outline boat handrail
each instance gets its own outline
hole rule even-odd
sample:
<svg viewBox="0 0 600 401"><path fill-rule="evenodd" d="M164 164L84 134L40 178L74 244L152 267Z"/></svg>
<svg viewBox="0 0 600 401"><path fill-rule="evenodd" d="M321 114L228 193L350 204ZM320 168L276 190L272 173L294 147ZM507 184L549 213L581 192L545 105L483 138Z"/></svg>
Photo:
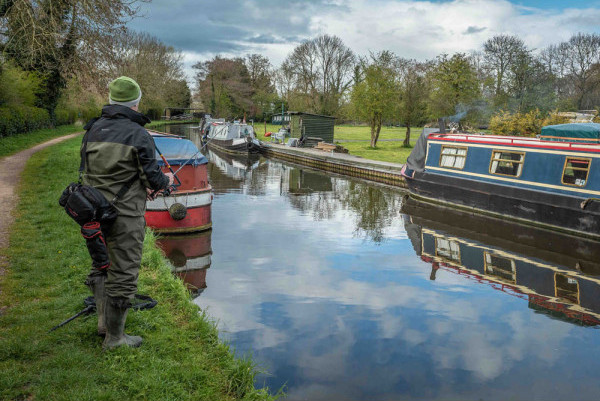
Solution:
<svg viewBox="0 0 600 401"><path fill-rule="evenodd" d="M573 149L586 150L584 149L600 150L600 143L589 143L558 141L544 140L546 139L535 137L522 137L506 136L479 134L458 134L454 133L450 134L434 133L429 134L429 139L454 140L468 142L476 142L483 143L488 142L498 144L530 146L534 144L540 146L546 146L561 147L567 149Z"/></svg>

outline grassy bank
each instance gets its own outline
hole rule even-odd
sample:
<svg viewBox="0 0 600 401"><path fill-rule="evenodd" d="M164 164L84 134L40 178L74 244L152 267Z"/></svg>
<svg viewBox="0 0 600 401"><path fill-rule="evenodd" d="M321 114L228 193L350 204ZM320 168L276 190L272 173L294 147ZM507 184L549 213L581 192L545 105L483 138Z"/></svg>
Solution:
<svg viewBox="0 0 600 401"><path fill-rule="evenodd" d="M154 244L153 236L147 234L138 291L159 300L158 306L148 311L130 312L128 319L128 332L143 335L144 343L140 349L121 348L110 352L101 352L101 338L95 335L96 315L80 318L49 334L50 328L83 308L82 300L89 294L83 283L91 261L77 227L57 204L58 197L67 183L77 178L79 137L36 153L29 162L23 175L16 221L11 234L11 245L7 252L9 263L4 276L0 277L0 311L0 399L21 400L224 400L242 399L251 400L270 399L265 391L253 388L254 368L251 361L235 359L228 346L219 341L216 327L191 301L181 282L171 275L169 266Z"/></svg>
<svg viewBox="0 0 600 401"><path fill-rule="evenodd" d="M157 120L153 121L145 126L145 128L150 129L152 129L166 125L185 124L199 124L200 120L196 119L195 120L175 121Z"/></svg>
<svg viewBox="0 0 600 401"><path fill-rule="evenodd" d="M370 147L370 142L349 142L341 143L341 145L348 149L350 154L358 156L367 159L398 163L405 163L408 156L412 150L412 148L406 148L402 146L402 142L386 142L380 141L375 148ZM414 141L411 141L411 142L414 147Z"/></svg>
<svg viewBox="0 0 600 401"><path fill-rule="evenodd" d="M2 157L10 155L57 137L74 133L78 131L82 131L82 125L72 124L74 125L66 125L51 129L42 129L7 137L0 138L0 157Z"/></svg>
<svg viewBox="0 0 600 401"><path fill-rule="evenodd" d="M382 127L377 145L375 148L370 147L370 128L366 126L335 125L334 137L335 141L360 141L358 142L342 142L341 145L348 149L351 154L369 159L400 163L404 163L413 148L404 148L401 143L406 134L406 128L402 127ZM263 123L256 123L255 130L259 139L267 142L271 139L264 137L265 127ZM411 145L414 145L421 131L421 128L411 128ZM280 125L266 124L266 132L277 132L281 126ZM391 142L380 140L393 140L397 141Z"/></svg>

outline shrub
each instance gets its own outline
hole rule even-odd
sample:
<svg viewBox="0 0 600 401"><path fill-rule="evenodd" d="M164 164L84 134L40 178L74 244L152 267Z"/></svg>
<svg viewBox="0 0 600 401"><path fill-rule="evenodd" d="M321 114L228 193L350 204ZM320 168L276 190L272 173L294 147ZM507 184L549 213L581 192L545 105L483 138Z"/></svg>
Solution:
<svg viewBox="0 0 600 401"><path fill-rule="evenodd" d="M544 118L543 126L552 125L564 124L569 122L569 118L562 116L558 115L558 111L554 111L549 113L548 117Z"/></svg>
<svg viewBox="0 0 600 401"><path fill-rule="evenodd" d="M545 117L538 109L525 113L516 113L512 114L506 111L501 111L491 118L489 128L494 134L524 136L534 136L540 133L543 126L565 123L567 120L563 117L558 116L556 112L551 113Z"/></svg>
<svg viewBox="0 0 600 401"><path fill-rule="evenodd" d="M51 125L51 121L48 113L46 110L30 106L18 105L10 105L6 106L0 107L0 137L4 137L27 132L38 129L50 127Z"/></svg>
<svg viewBox="0 0 600 401"><path fill-rule="evenodd" d="M77 110L73 109L61 108L57 108L55 111L55 125L65 125L74 123L77 119L78 114Z"/></svg>

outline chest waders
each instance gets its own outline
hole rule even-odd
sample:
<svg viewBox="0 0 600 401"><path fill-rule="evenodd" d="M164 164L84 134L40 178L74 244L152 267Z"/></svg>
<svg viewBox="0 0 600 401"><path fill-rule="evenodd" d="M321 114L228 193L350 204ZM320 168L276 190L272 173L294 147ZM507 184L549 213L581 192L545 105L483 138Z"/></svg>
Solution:
<svg viewBox="0 0 600 401"><path fill-rule="evenodd" d="M106 271L110 266L110 262L105 233L110 228L119 215L114 205L130 188L133 183L138 179L137 174L122 186L113 199L109 203L102 193L94 187L81 184L86 165L88 136L87 132L83 140L81 160L79 170L79 183L71 183L63 192L58 203L63 207L68 215L81 225L81 233L86 242L87 249L92 261L92 267L101 273L87 278L86 283L94 295L95 301L95 308L98 313L98 335L105 336L107 331L105 317L106 298L105 289ZM95 120L87 124L85 128L89 131Z"/></svg>

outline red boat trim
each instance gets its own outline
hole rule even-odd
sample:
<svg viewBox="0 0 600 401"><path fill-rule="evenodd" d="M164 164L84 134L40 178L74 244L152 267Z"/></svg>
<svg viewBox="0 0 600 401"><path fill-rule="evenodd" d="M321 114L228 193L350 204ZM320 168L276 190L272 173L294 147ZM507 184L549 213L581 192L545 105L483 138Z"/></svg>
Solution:
<svg viewBox="0 0 600 401"><path fill-rule="evenodd" d="M501 146L509 146L521 148L532 148L576 151L600 153L600 144L587 144L567 142L544 141L537 138L528 138L497 136L475 135L451 135L429 134L429 140L437 140L446 142L461 143L466 143Z"/></svg>

